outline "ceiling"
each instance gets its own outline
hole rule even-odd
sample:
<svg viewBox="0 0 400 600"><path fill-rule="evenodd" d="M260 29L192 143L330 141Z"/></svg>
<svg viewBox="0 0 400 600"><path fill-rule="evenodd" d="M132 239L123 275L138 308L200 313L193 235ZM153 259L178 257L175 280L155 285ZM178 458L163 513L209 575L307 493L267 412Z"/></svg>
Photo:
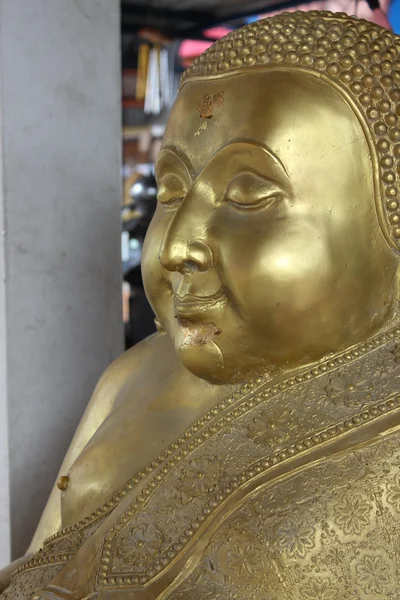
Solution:
<svg viewBox="0 0 400 600"><path fill-rule="evenodd" d="M134 33L143 28L153 28L173 37L200 38L204 29L232 21L241 21L246 17L256 14L265 13L299 4L299 0L122 0L121 8L122 16L122 33Z"/></svg>

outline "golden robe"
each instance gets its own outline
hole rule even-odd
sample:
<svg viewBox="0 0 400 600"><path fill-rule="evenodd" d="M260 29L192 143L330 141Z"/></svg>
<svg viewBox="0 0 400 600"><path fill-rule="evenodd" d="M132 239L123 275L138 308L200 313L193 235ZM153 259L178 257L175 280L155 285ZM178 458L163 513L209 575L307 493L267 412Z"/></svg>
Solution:
<svg viewBox="0 0 400 600"><path fill-rule="evenodd" d="M194 600L381 600L400 599L400 395L400 328L396 328L370 341L321 362L273 388L261 377L243 386L241 392L225 400L209 412L142 472L138 473L104 505L87 518L47 540L43 549L17 572L0 600L56 599L135 600L143 599Z"/></svg>

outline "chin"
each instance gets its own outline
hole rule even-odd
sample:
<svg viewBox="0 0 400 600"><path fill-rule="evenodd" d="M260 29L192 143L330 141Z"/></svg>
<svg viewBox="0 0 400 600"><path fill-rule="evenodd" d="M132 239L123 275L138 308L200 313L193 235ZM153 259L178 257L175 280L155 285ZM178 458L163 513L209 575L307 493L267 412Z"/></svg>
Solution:
<svg viewBox="0 0 400 600"><path fill-rule="evenodd" d="M178 347L178 355L182 363L191 373L200 378L213 383L222 383L221 378L221 374L224 370L223 366L224 360L223 355L220 349L213 340L200 344L184 343Z"/></svg>
<svg viewBox="0 0 400 600"><path fill-rule="evenodd" d="M177 353L180 360L187 370L197 377L206 381L214 385L234 384L241 383L251 375L250 371L245 373L241 370L240 366L235 363L231 363L223 353L220 347L213 341L209 341L201 345L189 344L183 344L177 348Z"/></svg>
<svg viewBox="0 0 400 600"><path fill-rule="evenodd" d="M208 341L200 345L187 343L180 345L177 349L178 356L185 368L197 377L216 385L229 383L234 380L234 375L230 370L225 368L225 362L223 354L216 342L212 341Z"/></svg>

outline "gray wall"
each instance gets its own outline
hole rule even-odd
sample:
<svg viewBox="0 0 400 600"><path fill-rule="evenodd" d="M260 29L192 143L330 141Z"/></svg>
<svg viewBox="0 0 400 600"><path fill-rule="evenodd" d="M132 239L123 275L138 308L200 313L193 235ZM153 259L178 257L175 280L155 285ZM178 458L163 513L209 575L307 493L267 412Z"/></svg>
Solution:
<svg viewBox="0 0 400 600"><path fill-rule="evenodd" d="M1 168L1 194L0 227L3 212L5 233L0 264L5 265L6 278L0 291L0 334L5 323L5 332L0 341L0 438L0 483L6 484L5 463L9 472L10 509L6 506L7 498L0 496L0 535L5 526L7 511L11 512L12 557L23 554L31 538L64 454L98 377L122 348L120 249L120 105L119 0L0 0ZM6 458L2 432L8 435L8 462Z"/></svg>

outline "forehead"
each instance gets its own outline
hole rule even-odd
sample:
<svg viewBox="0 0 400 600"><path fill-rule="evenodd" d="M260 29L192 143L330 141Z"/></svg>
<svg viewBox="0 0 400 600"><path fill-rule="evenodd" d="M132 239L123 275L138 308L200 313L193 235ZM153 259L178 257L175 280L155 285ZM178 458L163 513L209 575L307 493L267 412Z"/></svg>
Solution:
<svg viewBox="0 0 400 600"><path fill-rule="evenodd" d="M356 153L360 159L360 146L367 147L363 131L353 111L338 92L312 75L280 70L263 71L234 75L212 80L191 81L183 87L172 110L163 141L163 148L168 147L182 156L195 173L200 172L214 155L228 144L236 140L247 140L265 145L281 160L290 176L303 173L306 166L312 164L314 171L325 164L332 169L332 157L338 169L354 165Z"/></svg>

